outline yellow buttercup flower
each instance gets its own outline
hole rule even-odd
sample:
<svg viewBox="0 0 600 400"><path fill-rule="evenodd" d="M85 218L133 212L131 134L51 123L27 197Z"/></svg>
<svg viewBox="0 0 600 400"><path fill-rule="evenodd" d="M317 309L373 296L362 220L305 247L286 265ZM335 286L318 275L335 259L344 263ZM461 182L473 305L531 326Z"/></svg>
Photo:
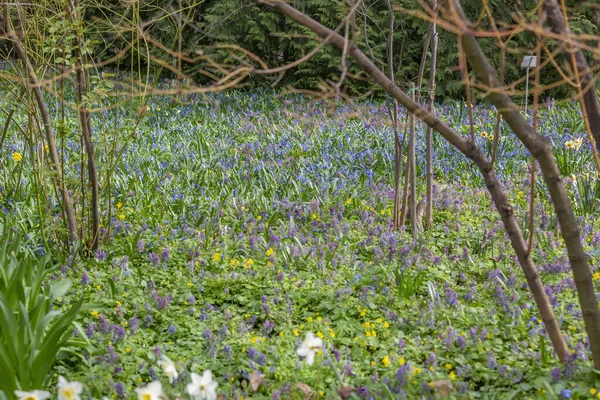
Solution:
<svg viewBox="0 0 600 400"><path fill-rule="evenodd" d="M387 355L383 357L382 361L385 367L388 367L389 366L391 362L389 356L387 356Z"/></svg>
<svg viewBox="0 0 600 400"><path fill-rule="evenodd" d="M12 154L12 158L15 162L19 162L22 161L23 157L21 153L17 152L15 152Z"/></svg>

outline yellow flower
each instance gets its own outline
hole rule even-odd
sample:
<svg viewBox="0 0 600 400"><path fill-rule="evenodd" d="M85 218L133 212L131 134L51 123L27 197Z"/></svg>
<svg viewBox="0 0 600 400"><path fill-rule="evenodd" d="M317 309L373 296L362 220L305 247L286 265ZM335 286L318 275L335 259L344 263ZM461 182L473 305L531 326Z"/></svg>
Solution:
<svg viewBox="0 0 600 400"><path fill-rule="evenodd" d="M369 331L367 331L366 334L367 337L370 337L371 336L371 332Z"/></svg>
<svg viewBox="0 0 600 400"><path fill-rule="evenodd" d="M12 154L12 158L15 162L19 162L22 161L23 157L21 153L17 152L15 152Z"/></svg>
<svg viewBox="0 0 600 400"><path fill-rule="evenodd" d="M283 336L284 334L282 330L279 334L279 336Z"/></svg>
<svg viewBox="0 0 600 400"><path fill-rule="evenodd" d="M322 339L324 336L322 332L320 330L318 333L317 331L317 336Z"/></svg>
<svg viewBox="0 0 600 400"><path fill-rule="evenodd" d="M124 220L125 219L125 215L124 214L120 214L119 217L120 220Z"/></svg>
<svg viewBox="0 0 600 400"><path fill-rule="evenodd" d="M119 209L123 206L122 202L118 202L120 203L117 203L117 208Z"/></svg>
<svg viewBox="0 0 600 400"><path fill-rule="evenodd" d="M93 317L98 318L99 318L99 312L97 311L92 311L91 314Z"/></svg>
<svg viewBox="0 0 600 400"><path fill-rule="evenodd" d="M595 272L593 275L593 279L596 280L600 280L600 272Z"/></svg>
<svg viewBox="0 0 600 400"><path fill-rule="evenodd" d="M389 356L387 356L387 355L383 357L382 361L385 367L388 367L389 366L391 362Z"/></svg>
<svg viewBox="0 0 600 400"><path fill-rule="evenodd" d="M590 392L591 395L595 395L597 392L598 391L594 388L592 388L591 387Z"/></svg>
<svg viewBox="0 0 600 400"><path fill-rule="evenodd" d="M131 352L131 348L127 347L126 350L127 353L130 353Z"/></svg>
<svg viewBox="0 0 600 400"><path fill-rule="evenodd" d="M434 388L434 383L432 380L430 383L429 381L429 386L432 388Z"/></svg>
<svg viewBox="0 0 600 400"><path fill-rule="evenodd" d="M212 258L214 262L217 262L221 260L221 254L217 252L217 253L214 254Z"/></svg>
<svg viewBox="0 0 600 400"><path fill-rule="evenodd" d="M449 376L451 381L454 381L456 379L456 375L454 371L450 372Z"/></svg>
<svg viewBox="0 0 600 400"><path fill-rule="evenodd" d="M349 205L352 203L352 198L349 198L346 200L346 204Z"/></svg>
<svg viewBox="0 0 600 400"><path fill-rule="evenodd" d="M372 361L371 364L372 367L375 367L376 366L376 362L374 361Z"/></svg>
<svg viewBox="0 0 600 400"><path fill-rule="evenodd" d="M373 329L371 333L372 335L372 336L376 337L377 335L376 331L374 330Z"/></svg>
<svg viewBox="0 0 600 400"><path fill-rule="evenodd" d="M334 331L332 330L330 330L329 335L330 333L330 337L335 337L336 336Z"/></svg>
<svg viewBox="0 0 600 400"><path fill-rule="evenodd" d="M310 323L314 320L313 319L312 317L308 317L307 320L308 323Z"/></svg>
<svg viewBox="0 0 600 400"><path fill-rule="evenodd" d="M446 365L445 363L445 368L449 370L450 370L454 367L449 363L447 363Z"/></svg>
<svg viewBox="0 0 600 400"><path fill-rule="evenodd" d="M266 251L266 255L269 257L274 254L274 250L271 248L270 248Z"/></svg>
<svg viewBox="0 0 600 400"><path fill-rule="evenodd" d="M294 329L294 331L293 332L295 336L299 336L299 332L298 329Z"/></svg>
<svg viewBox="0 0 600 400"><path fill-rule="evenodd" d="M388 322L386 322L388 321L384 322L384 326L385 328L389 328L389 326L390 326Z"/></svg>

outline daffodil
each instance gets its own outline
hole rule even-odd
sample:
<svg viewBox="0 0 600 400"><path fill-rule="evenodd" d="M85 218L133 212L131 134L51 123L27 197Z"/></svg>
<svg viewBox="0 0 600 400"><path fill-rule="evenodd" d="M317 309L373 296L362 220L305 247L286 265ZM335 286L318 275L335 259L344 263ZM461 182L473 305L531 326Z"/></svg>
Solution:
<svg viewBox="0 0 600 400"><path fill-rule="evenodd" d="M315 355L318 351L322 350L323 344L321 338L315 336L312 332L307 332L305 339L301 345L297 350L297 354L301 357L306 358L307 365L311 365L314 363Z"/></svg>
<svg viewBox="0 0 600 400"><path fill-rule="evenodd" d="M186 386L186 390L189 395L195 400L216 400L217 398L216 390L218 383L212 379L212 372L209 370L205 370L202 376L196 373L191 373L191 378L192 382Z"/></svg>
<svg viewBox="0 0 600 400"><path fill-rule="evenodd" d="M157 363L163 370L165 374L168 377L170 385L171 384L175 383L174 382L178 377L179 376L177 371L175 365L172 360L165 355L162 355L161 360Z"/></svg>
<svg viewBox="0 0 600 400"><path fill-rule="evenodd" d="M57 385L58 391L58 400L80 400L80 396L83 390L83 385L78 382L68 382L63 376L59 376Z"/></svg>
<svg viewBox="0 0 600 400"><path fill-rule="evenodd" d="M162 395L162 385L160 381L154 381L142 388L138 388L135 390L138 396L138 400L159 400Z"/></svg>
<svg viewBox="0 0 600 400"><path fill-rule="evenodd" d="M14 393L18 400L44 400L50 397L50 393L46 391L34 390L29 392L25 391L15 390Z"/></svg>

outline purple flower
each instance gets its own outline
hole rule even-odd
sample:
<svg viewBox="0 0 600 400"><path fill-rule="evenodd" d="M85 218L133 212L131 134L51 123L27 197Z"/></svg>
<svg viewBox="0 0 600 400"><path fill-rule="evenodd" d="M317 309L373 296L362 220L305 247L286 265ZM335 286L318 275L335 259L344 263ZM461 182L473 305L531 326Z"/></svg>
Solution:
<svg viewBox="0 0 600 400"><path fill-rule="evenodd" d="M454 306L459 303L458 302L455 292L451 289L453 288L447 288L445 293L446 295L446 299L449 305L452 306Z"/></svg>
<svg viewBox="0 0 600 400"><path fill-rule="evenodd" d="M395 375L397 384L400 388L404 387L407 383L410 370L410 363L405 363L407 364L402 365L397 371Z"/></svg>
<svg viewBox="0 0 600 400"><path fill-rule="evenodd" d="M495 369L497 366L497 361L496 359L491 352L488 352L487 363L488 370L489 369Z"/></svg>
<svg viewBox="0 0 600 400"><path fill-rule="evenodd" d="M572 391L566 388L561 390L560 395L562 399L571 399L572 395Z"/></svg>
<svg viewBox="0 0 600 400"><path fill-rule="evenodd" d="M124 387L122 383L121 382L117 382L114 386L116 393L117 396L123 398L125 395L124 391Z"/></svg>
<svg viewBox="0 0 600 400"><path fill-rule="evenodd" d="M150 253L148 256L149 262L154 266L158 266L159 262L159 257L158 255L154 253Z"/></svg>
<svg viewBox="0 0 600 400"><path fill-rule="evenodd" d="M137 316L132 317L129 322L130 332L131 335L135 334L135 333L139 327L139 322Z"/></svg>
<svg viewBox="0 0 600 400"><path fill-rule="evenodd" d="M99 261L105 261L107 256L107 254L106 252L99 249L98 249L95 254L96 259Z"/></svg>
<svg viewBox="0 0 600 400"><path fill-rule="evenodd" d="M83 285L87 285L89 282L89 278L87 272L84 271L82 275L81 281Z"/></svg>

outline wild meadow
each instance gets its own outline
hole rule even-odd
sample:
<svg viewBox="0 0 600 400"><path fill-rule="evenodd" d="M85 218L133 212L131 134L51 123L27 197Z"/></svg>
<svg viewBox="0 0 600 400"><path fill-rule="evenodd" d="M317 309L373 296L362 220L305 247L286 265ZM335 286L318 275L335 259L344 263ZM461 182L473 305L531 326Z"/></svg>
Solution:
<svg viewBox="0 0 600 400"><path fill-rule="evenodd" d="M98 160L99 177L110 176L111 183L101 186L99 249L66 251L59 232L64 230L56 189L39 181L53 172L39 165L48 150L32 144L27 115L15 113L0 151L0 327L0 396L9 399L15 390L48 390L34 398L154 398L163 391L165 398L301 399L318 398L403 399L433 398L480 399L600 399L600 382L594 379L583 321L563 240L543 180L531 184L531 156L503 122L500 131L496 170L526 237L534 235L532 254L570 352L562 364L553 351L527 283L483 181L470 162L434 133L434 224L414 241L408 228L393 230L393 138L386 103L366 100L351 104L319 101L306 97L256 89L244 92L232 91L174 102L168 97L152 97L143 118L132 132L131 111L119 106L97 115L93 128L98 152L112 157ZM546 101L540 108L538 131L549 138L573 205L597 292L600 286L600 185L578 103ZM75 188L80 177L82 144L74 133L79 128L74 111L61 118L57 104L49 103L59 129L57 144L66 179ZM476 141L491 155L496 117L494 106L483 103L474 109ZM438 117L460 134L469 134L469 118L464 102L456 101L437 105ZM424 126L417 124L417 186L420 199L425 193ZM529 232L529 204L534 193L534 232ZM76 205L82 193L73 192Z"/></svg>

